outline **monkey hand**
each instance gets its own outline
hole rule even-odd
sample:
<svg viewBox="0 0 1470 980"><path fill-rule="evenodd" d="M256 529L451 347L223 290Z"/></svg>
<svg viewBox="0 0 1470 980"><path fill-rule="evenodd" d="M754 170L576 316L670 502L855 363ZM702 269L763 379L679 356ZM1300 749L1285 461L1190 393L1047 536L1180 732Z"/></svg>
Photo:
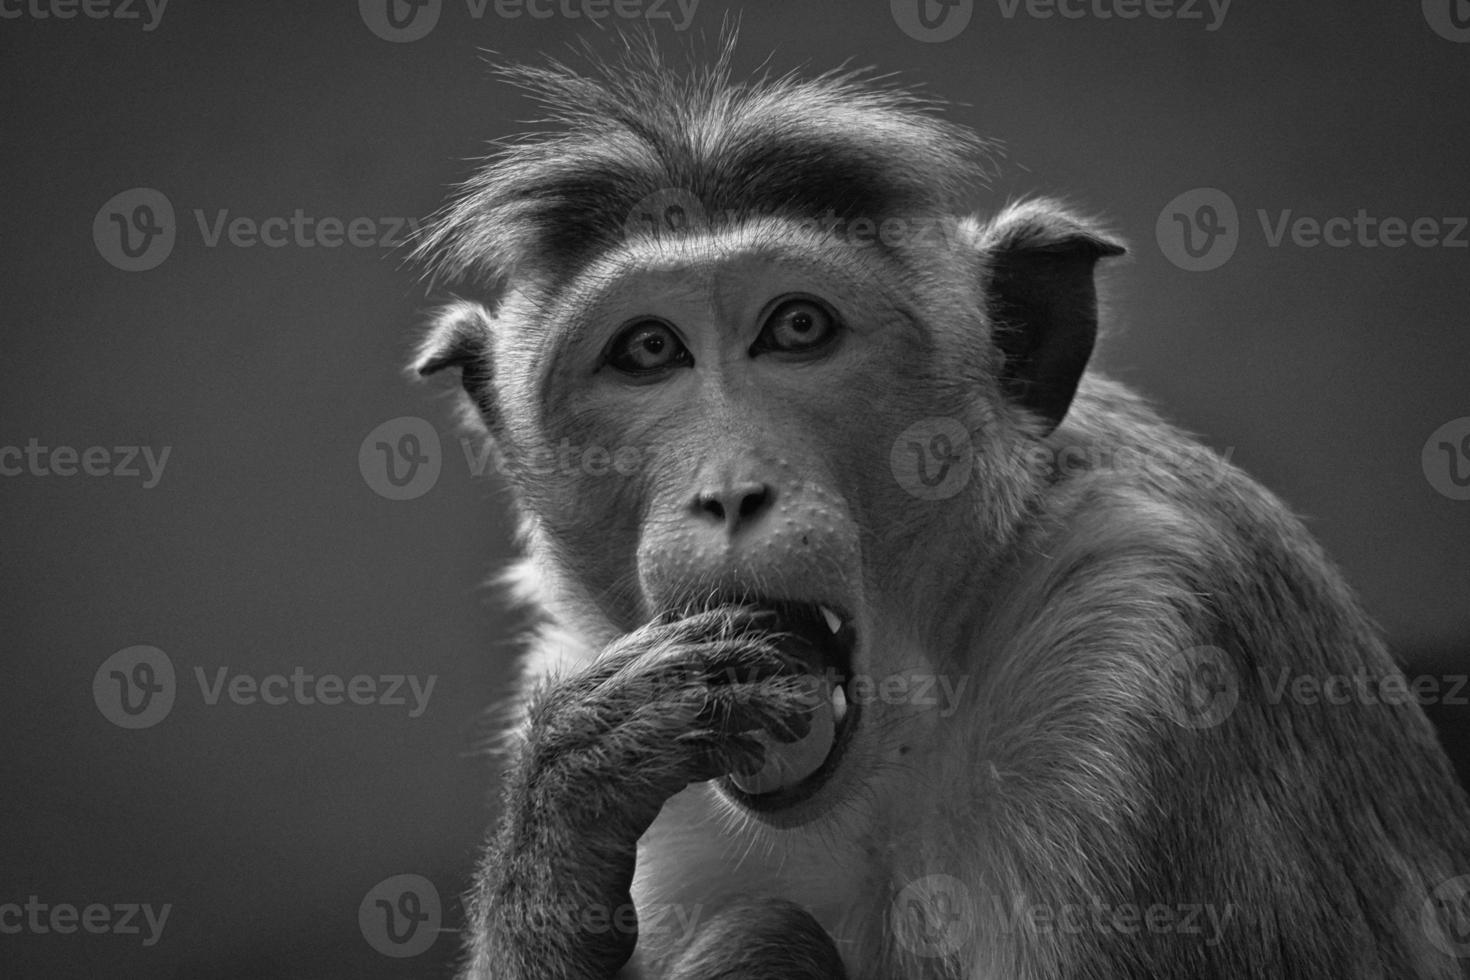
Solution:
<svg viewBox="0 0 1470 980"><path fill-rule="evenodd" d="M776 646L760 612L729 606L675 621L658 621L618 639L587 669L542 689L532 698L522 741L507 778L500 829L490 849L474 912L483 920L483 948L471 950L471 960L494 965L494 976L509 978L611 978L633 953L638 933L630 895L638 841L669 798L692 783L761 769L770 740L793 742L807 734L816 704L802 664Z"/></svg>

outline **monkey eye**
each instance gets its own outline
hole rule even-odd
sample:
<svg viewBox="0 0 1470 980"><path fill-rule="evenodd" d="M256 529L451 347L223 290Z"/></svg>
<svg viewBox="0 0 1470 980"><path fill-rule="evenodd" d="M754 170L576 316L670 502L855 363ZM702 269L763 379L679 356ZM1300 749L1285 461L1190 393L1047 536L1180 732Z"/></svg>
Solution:
<svg viewBox="0 0 1470 980"><path fill-rule="evenodd" d="M631 375L646 375L660 373L673 367L692 365L692 356L671 326L659 320L640 320L621 331L610 344L603 360L616 370Z"/></svg>
<svg viewBox="0 0 1470 980"><path fill-rule="evenodd" d="M812 351L831 343L838 331L838 322L835 314L824 304L812 299L797 298L784 301L774 309L767 319L752 349L752 353L770 351L795 353Z"/></svg>

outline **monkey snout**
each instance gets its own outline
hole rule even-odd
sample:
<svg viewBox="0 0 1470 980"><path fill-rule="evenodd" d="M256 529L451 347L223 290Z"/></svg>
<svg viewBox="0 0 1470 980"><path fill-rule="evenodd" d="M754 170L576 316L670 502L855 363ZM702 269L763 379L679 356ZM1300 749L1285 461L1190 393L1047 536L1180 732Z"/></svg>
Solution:
<svg viewBox="0 0 1470 980"><path fill-rule="evenodd" d="M850 611L857 609L863 581L860 546L854 523L843 507L790 487L751 482L701 502L691 497L652 510L643 525L637 556L639 582L648 611L701 607L712 595L802 597Z"/></svg>

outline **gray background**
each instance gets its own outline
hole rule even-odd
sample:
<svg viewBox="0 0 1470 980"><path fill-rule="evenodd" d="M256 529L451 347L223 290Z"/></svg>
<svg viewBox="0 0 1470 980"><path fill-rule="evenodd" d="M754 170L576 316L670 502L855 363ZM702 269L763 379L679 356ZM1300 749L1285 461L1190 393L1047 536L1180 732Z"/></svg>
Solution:
<svg viewBox="0 0 1470 980"><path fill-rule="evenodd" d="M0 972L8 976L437 976L454 947L448 934L417 959L382 957L358 934L358 901L387 875L421 873L439 888L449 926L489 809L490 768L471 751L485 731L477 716L504 689L516 620L482 583L510 549L502 488L468 474L443 397L400 376L425 295L398 251L374 247L207 247L193 215L425 216L491 138L513 132L535 109L491 79L486 64L563 52L570 38L608 34L586 20L471 17L463 0L447 0L435 30L411 44L375 37L352 3L172 4L151 32L137 20L0 18L0 166L7 194L0 212L1 444L172 446L163 480L25 475L0 478L0 632L6 673L0 696L0 902L172 904L162 941L144 949L135 935L0 935ZM1102 360L1303 512L1415 672L1456 675L1470 660L1470 504L1438 493L1421 465L1421 447L1438 426L1470 414L1469 249L1267 246L1255 214L1466 216L1470 46L1435 35L1418 4L1236 1L1217 31L1200 20L1007 17L989 0L955 40L922 44L900 30L886 2L705 3L689 33L716 32L727 11L743 12L742 68L876 64L956 101L951 116L1007 143L1001 178L978 210L1031 191L1058 193L1108 217L1134 248L1112 277L1114 320ZM406 707L205 704L192 672L437 674L427 712L409 719ZM179 673L178 701L161 724L135 732L112 725L92 702L92 675L110 654L137 643L164 649ZM1192 273L1173 266L1154 239L1155 220L1171 198L1198 186L1224 189L1241 209L1240 245L1221 269ZM358 445L380 422L403 415L427 418L444 438L443 470L433 490L409 502L380 497L358 471ZM126 273L105 262L92 237L93 216L112 195L141 185L164 193L177 211L177 244L157 269ZM1433 712L1464 773L1470 709L1440 705Z"/></svg>

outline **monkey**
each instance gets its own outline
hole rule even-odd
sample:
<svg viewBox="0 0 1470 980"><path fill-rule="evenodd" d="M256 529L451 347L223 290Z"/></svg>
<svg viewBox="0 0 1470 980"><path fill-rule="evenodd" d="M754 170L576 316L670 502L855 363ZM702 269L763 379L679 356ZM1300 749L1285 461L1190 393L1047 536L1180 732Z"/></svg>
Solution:
<svg viewBox="0 0 1470 980"><path fill-rule="evenodd" d="M433 290L445 291L410 366L417 376L456 371L459 403L512 490L521 554L505 581L536 618L507 726L500 808L468 892L462 977L504 980L778 978L1469 978L1470 807L1431 726L1415 700L1386 695L1405 682L1376 626L1301 521L1269 491L1092 363L1108 324L1107 281L1126 247L1103 223L1054 198L1025 198L985 212L974 201L992 184L995 145L945 117L944 106L863 70L737 78L728 37L712 57L674 65L652 40L628 42L617 55L507 69L508 78L546 110L542 128L497 148L436 214L414 251ZM1385 696L1325 696L1356 676Z"/></svg>

